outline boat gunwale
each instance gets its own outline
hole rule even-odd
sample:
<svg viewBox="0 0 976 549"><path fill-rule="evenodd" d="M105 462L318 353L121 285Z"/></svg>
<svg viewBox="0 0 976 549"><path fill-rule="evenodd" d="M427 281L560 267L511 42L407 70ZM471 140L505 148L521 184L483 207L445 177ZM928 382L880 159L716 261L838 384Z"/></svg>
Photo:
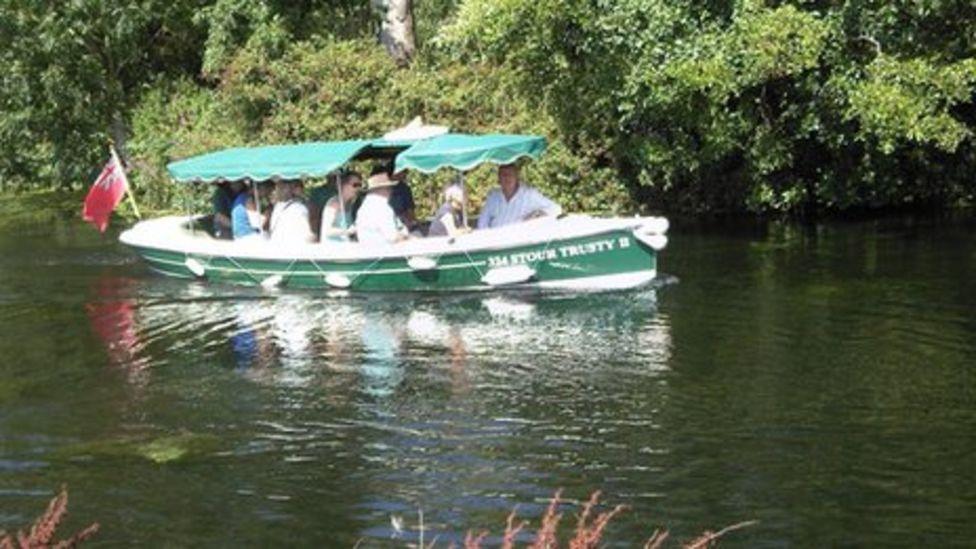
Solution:
<svg viewBox="0 0 976 549"><path fill-rule="evenodd" d="M234 247L240 245L240 241L227 241L186 235L185 223L206 216L171 216L140 222L120 235L119 240L128 246L180 254L278 262L305 261L320 261L341 264L352 264L368 261L393 260L421 256L441 257L448 255L501 252L510 249L583 239L616 232L635 232L661 218L651 217L617 218L599 218L579 214L558 219L544 219L534 220L515 226L483 231L508 231L493 234L496 238L463 246L465 239L482 231L456 237L430 237L388 246L363 248L354 243L325 246L313 243L274 247L270 241L254 242L261 247L248 246ZM170 228L179 230L180 238L176 239L155 235L151 238L143 238L139 233L147 230L147 224L159 223L168 221ZM578 227L568 234L563 234L560 225L580 219L603 225L589 230L582 230ZM540 233L529 230L525 223L538 223L535 228L548 229ZM516 240L498 241L509 234L527 237Z"/></svg>

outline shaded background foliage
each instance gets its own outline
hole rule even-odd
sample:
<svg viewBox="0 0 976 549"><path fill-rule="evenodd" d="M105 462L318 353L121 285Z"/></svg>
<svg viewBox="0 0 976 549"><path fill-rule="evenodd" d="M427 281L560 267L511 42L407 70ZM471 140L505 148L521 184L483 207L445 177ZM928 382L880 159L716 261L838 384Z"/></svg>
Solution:
<svg viewBox="0 0 976 549"><path fill-rule="evenodd" d="M419 52L412 65L399 69L375 42L379 16L370 0L199 0L120 2L77 0L55 4L5 0L0 5L0 61L4 68L0 88L0 183L14 188L85 185L104 160L106 136L127 141L137 195L154 208L178 207L186 190L166 183L166 161L231 145L358 137L381 133L418 115L461 131L537 132L550 138L551 150L526 176L569 208L594 211L726 212L735 211L810 213L867 207L950 206L974 200L976 99L976 5L954 0L735 2L679 0L414 0ZM423 205L430 207L447 174L413 180ZM493 180L483 169L470 176L478 200Z"/></svg>

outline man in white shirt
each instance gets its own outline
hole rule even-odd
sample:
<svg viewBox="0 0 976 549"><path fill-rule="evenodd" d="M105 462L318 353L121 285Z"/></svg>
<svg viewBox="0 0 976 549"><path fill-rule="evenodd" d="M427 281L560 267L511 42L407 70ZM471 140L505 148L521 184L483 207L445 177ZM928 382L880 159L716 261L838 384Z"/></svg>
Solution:
<svg viewBox="0 0 976 549"><path fill-rule="evenodd" d="M368 192L356 215L356 230L358 241L363 244L370 245L386 245L398 242L407 238L392 207L389 203L389 198L398 182L394 180L384 171L371 176L367 182Z"/></svg>
<svg viewBox="0 0 976 549"><path fill-rule="evenodd" d="M309 218L309 211L302 198L302 183L294 181L278 181L275 186L276 200L269 223L270 241L286 244L306 243L314 241L314 235L311 230Z"/></svg>
<svg viewBox="0 0 976 549"><path fill-rule="evenodd" d="M499 188L492 190L487 197L478 220L477 229L495 228L520 222L540 216L557 216L562 213L561 207L534 188L521 182L519 178L519 168L515 163L499 166L498 172Z"/></svg>

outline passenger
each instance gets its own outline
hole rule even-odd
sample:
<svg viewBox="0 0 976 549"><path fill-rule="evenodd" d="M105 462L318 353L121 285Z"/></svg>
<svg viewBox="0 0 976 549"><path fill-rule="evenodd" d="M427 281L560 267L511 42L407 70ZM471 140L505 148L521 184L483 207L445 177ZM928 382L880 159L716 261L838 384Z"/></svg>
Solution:
<svg viewBox="0 0 976 549"><path fill-rule="evenodd" d="M362 186L362 176L357 172L348 172L342 176L340 187L342 196L334 196L327 201L322 210L320 236L321 242L348 241L350 236L356 233L353 223L353 209L355 200Z"/></svg>
<svg viewBox="0 0 976 549"><path fill-rule="evenodd" d="M499 166L498 173L499 187L491 191L487 197L477 223L477 229L495 228L517 223L541 216L558 216L563 212L561 207L534 188L521 182L519 176L519 168L515 163Z"/></svg>
<svg viewBox="0 0 976 549"><path fill-rule="evenodd" d="M321 225L321 219L323 208L330 198L336 195L336 188L335 184L327 181L326 183L309 189L306 195L306 205L309 210L310 224L314 231L316 231L316 237L320 236L318 232Z"/></svg>
<svg viewBox="0 0 976 549"><path fill-rule="evenodd" d="M470 232L470 228L465 225L463 212L466 197L463 187L459 184L453 183L445 188L444 193L445 201L436 212L433 220L428 231L428 236L449 236L454 237L460 234Z"/></svg>
<svg viewBox="0 0 976 549"><path fill-rule="evenodd" d="M368 192L356 216L356 229L359 242L367 245L388 244L399 242L408 238L406 233L389 202L390 197L397 182L390 178L386 172L382 171L370 177L368 181Z"/></svg>
<svg viewBox="0 0 976 549"><path fill-rule="evenodd" d="M302 196L303 187L301 181L278 181L275 186L276 202L273 209L270 221L270 239L275 242L292 244L314 242L314 235L310 229L308 211Z"/></svg>
<svg viewBox="0 0 976 549"><path fill-rule="evenodd" d="M415 213L415 205L411 188L406 180L406 175L405 171L401 171L390 176L397 182L390 197L391 206L398 218L407 230L412 233L420 230L420 229Z"/></svg>
<svg viewBox="0 0 976 549"><path fill-rule="evenodd" d="M395 183L389 202L399 220L408 230L408 232L413 232L420 229L415 215L415 204L411 189L406 179L406 172L402 171L398 173L393 173L393 163L385 163L374 166L370 176L385 172Z"/></svg>
<svg viewBox="0 0 976 549"><path fill-rule="evenodd" d="M258 184L254 184L251 188L241 192L235 197L231 212L233 238L236 240L251 236L260 234L266 223L267 215L271 207L266 203L272 187L271 183L263 182ZM259 209L252 190L254 185L258 188L258 199L267 205Z"/></svg>
<svg viewBox="0 0 976 549"><path fill-rule="evenodd" d="M244 188L242 181L233 181L231 182L223 182L217 183L211 198L213 213L213 230L215 238L224 239L232 239L231 209L235 198Z"/></svg>
<svg viewBox="0 0 976 549"><path fill-rule="evenodd" d="M275 184L269 181L263 181L258 184L258 197L259 203L248 203L248 214L251 218L253 224L260 224L260 227L265 234L269 233L271 213L273 213L274 199L273 199Z"/></svg>

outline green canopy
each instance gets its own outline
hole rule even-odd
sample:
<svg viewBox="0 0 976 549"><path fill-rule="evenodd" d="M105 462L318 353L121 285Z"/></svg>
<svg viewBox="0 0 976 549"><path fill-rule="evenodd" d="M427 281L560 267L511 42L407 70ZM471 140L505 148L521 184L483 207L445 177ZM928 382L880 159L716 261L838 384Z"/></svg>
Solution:
<svg viewBox="0 0 976 549"><path fill-rule="evenodd" d="M497 164L508 164L524 157L537 158L546 148L545 138L537 136L498 134L479 135L457 134L447 134L416 142L396 157L395 171L411 169L427 173L434 172L443 167L450 167L460 170L468 170L486 162Z"/></svg>
<svg viewBox="0 0 976 549"><path fill-rule="evenodd" d="M178 182L211 182L247 179L262 181L275 178L290 179L325 176L342 166L370 144L369 140L352 140L333 142L315 142L302 144L236 148L206 154L171 163L167 167L172 177Z"/></svg>
<svg viewBox="0 0 976 549"><path fill-rule="evenodd" d="M325 176L353 159L386 158L396 155L395 170L411 169L429 173L444 167L468 170L482 163L507 164L524 157L537 158L546 148L545 138L535 136L495 134L483 135L446 134L432 138L412 141L390 141L382 139L325 142L226 149L170 163L167 169L177 182L202 182L206 183L247 179L262 181L278 178L293 179Z"/></svg>

